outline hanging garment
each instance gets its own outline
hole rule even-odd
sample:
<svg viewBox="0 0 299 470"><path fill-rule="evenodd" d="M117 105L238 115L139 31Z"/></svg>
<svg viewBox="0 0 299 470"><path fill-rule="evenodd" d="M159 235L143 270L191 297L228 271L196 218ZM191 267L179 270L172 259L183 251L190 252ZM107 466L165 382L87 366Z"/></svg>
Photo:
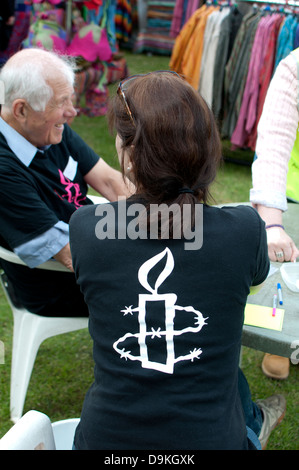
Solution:
<svg viewBox="0 0 299 470"><path fill-rule="evenodd" d="M30 24L30 11L15 11L15 22L13 28L12 33L9 40L8 46L6 50L0 52L0 64L5 63L8 59L10 57L20 49L23 41L25 40L28 35Z"/></svg>
<svg viewBox="0 0 299 470"><path fill-rule="evenodd" d="M296 16L291 15L287 16L279 34L277 42L277 50L275 60L274 72L280 61L288 55L294 48L294 44L297 26L298 22Z"/></svg>
<svg viewBox="0 0 299 470"><path fill-rule="evenodd" d="M134 44L134 48L133 49L135 53L141 53L145 52L163 55L171 55L174 43L174 39L170 34L171 25L175 4L175 0L165 0L158 2L155 0L148 0L147 17L147 22L145 31L140 31Z"/></svg>
<svg viewBox="0 0 299 470"><path fill-rule="evenodd" d="M217 118L221 118L223 112L224 90L224 83L225 67L230 57L236 37L242 21L243 16L236 6L235 6L230 9L229 14L222 20L218 44L216 53L214 69L212 110Z"/></svg>
<svg viewBox="0 0 299 470"><path fill-rule="evenodd" d="M231 138L231 142L238 147L245 147L247 141L248 133L255 121L256 103L258 91L258 87L259 73L263 63L265 50L263 46L267 40L267 28L271 19L270 15L265 17L262 17L258 25L252 49L246 83L239 115L237 123Z"/></svg>
<svg viewBox="0 0 299 470"><path fill-rule="evenodd" d="M120 41L128 42L130 40L132 33L132 29L133 25L132 20L132 5L130 0L117 0L116 5L115 14L114 21L115 19L116 38Z"/></svg>
<svg viewBox="0 0 299 470"><path fill-rule="evenodd" d="M98 10L99 6L101 6L103 2L103 0L88 0L90 1L85 1L84 4L88 9L93 10Z"/></svg>
<svg viewBox="0 0 299 470"><path fill-rule="evenodd" d="M223 21L228 15L230 11L230 8L224 8L214 12L208 17L204 35L204 45L201 63L200 79L199 84L199 91L211 109L213 98L213 87L214 71L217 48L218 48L221 25Z"/></svg>
<svg viewBox="0 0 299 470"><path fill-rule="evenodd" d="M209 16L215 11L219 9L219 7L209 7L203 14L197 24L193 35L187 46L182 62L182 72L189 83L197 90L199 86L200 75L202 59L203 45L203 40L206 24Z"/></svg>
<svg viewBox="0 0 299 470"><path fill-rule="evenodd" d="M46 1L53 5L57 5L62 2L61 1L61 0L48 0ZM38 4L38 3L42 3L46 0L32 0L34 4L35 3Z"/></svg>
<svg viewBox="0 0 299 470"><path fill-rule="evenodd" d="M263 87L263 96L268 86L273 70L274 59L275 53L278 28L277 21L281 22L280 15L274 14L263 17L260 21L257 29L253 47L252 49L250 63L239 116L236 126L231 138L231 143L241 148L251 146L254 151L256 138L256 124L258 120L258 113L262 112L259 108L259 98L261 83L266 80ZM265 68L266 60L268 60L267 68ZM251 142L248 141L252 133ZM267 76L263 75L267 70Z"/></svg>
<svg viewBox="0 0 299 470"><path fill-rule="evenodd" d="M203 42L204 34L208 17L215 11L219 10L219 7L209 6L204 5L196 11L185 25L176 39L172 53L171 59L169 64L171 69L183 74L186 80L197 90L199 86L201 63L203 48Z"/></svg>
<svg viewBox="0 0 299 470"><path fill-rule="evenodd" d="M187 0L185 20L184 18L185 23L187 21L188 21L198 8L201 6L202 2L203 1L197 0Z"/></svg>
<svg viewBox="0 0 299 470"><path fill-rule="evenodd" d="M180 31L184 23L185 10L186 0L176 0L176 2L174 10L173 15L170 32L170 36L174 38L176 38Z"/></svg>
<svg viewBox="0 0 299 470"><path fill-rule="evenodd" d="M260 71L259 82L259 91L257 109L255 122L253 127L248 138L247 147L254 151L255 149L257 137L257 128L262 111L267 91L273 74L275 58L276 47L278 34L281 24L284 19L282 15L273 16L273 22L269 32L268 42L265 45L265 55L263 64Z"/></svg>
<svg viewBox="0 0 299 470"><path fill-rule="evenodd" d="M30 25L28 36L23 43L23 47L27 48L34 47L40 47L45 49L54 51L58 53L64 54L66 52L67 42L67 38L66 31L57 22L45 19L37 18L37 20Z"/></svg>
<svg viewBox="0 0 299 470"><path fill-rule="evenodd" d="M118 45L116 37L116 0L102 0L102 4L96 9L88 9L86 16L86 23L93 23L101 27L106 29L109 44L113 53L118 53Z"/></svg>
<svg viewBox="0 0 299 470"><path fill-rule="evenodd" d="M294 44L294 49L297 49L299 46L299 26L297 22L297 24L295 33Z"/></svg>
<svg viewBox="0 0 299 470"><path fill-rule="evenodd" d="M188 22L186 22L176 39L174 45L171 56L169 65L171 69L181 74L182 66L182 60L187 47L188 43L191 38L197 24L202 14L207 10L207 6L204 5L194 13Z"/></svg>

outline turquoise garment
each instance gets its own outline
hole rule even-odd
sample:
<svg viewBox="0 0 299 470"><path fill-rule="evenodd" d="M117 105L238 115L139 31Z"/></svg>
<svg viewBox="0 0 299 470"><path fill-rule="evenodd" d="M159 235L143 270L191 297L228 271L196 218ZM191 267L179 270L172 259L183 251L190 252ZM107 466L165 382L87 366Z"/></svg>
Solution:
<svg viewBox="0 0 299 470"><path fill-rule="evenodd" d="M277 42L277 49L274 68L274 72L277 66L281 60L288 56L290 52L294 49L294 44L296 31L298 23L297 18L290 15L286 19L279 34Z"/></svg>

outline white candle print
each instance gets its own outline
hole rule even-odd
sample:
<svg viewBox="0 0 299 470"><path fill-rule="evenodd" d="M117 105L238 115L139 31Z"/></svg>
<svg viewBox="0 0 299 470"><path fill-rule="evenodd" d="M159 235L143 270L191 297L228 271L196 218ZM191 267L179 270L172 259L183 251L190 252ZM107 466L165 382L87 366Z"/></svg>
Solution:
<svg viewBox="0 0 299 470"><path fill-rule="evenodd" d="M146 261L140 268L138 274L138 279L140 283L150 294L139 294L139 300L138 307L132 309L132 305L122 310L123 315L133 315L138 311L139 333L127 333L113 344L114 349L119 353L121 358L123 358L141 362L142 367L152 369L171 374L174 370L174 364L180 361L193 360L199 357L202 352L201 348L196 348L184 356L175 357L175 337L188 332L198 333L206 323L207 318L203 318L202 313L191 306L183 307L176 305L177 295L174 293L158 294L158 289L174 269L174 257L168 247L164 251ZM149 314L149 303L156 302L163 303L164 307L164 319L165 329L161 331L161 326L155 329L152 327L148 332L146 319ZM164 337L166 344L166 357L164 362L153 361L149 359L149 348L150 340ZM176 310L188 312L195 314L195 320L193 325L179 330L174 330L174 322ZM159 275L153 288L149 283L148 276L151 269L159 263L166 256L166 263L164 268ZM131 337L137 338L140 349L140 356L135 356L125 349L125 340Z"/></svg>

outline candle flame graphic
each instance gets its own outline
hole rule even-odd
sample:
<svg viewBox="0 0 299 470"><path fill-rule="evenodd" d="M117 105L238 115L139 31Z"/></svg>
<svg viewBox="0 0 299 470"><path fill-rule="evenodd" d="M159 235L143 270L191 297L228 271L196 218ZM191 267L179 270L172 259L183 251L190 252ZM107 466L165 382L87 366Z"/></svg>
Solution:
<svg viewBox="0 0 299 470"><path fill-rule="evenodd" d="M158 289L165 280L171 273L174 267L174 261L173 256L169 248L167 248L157 255L151 258L143 264L140 268L138 272L138 278L141 285L151 293L157 293ZM150 286L147 278L149 273L152 268L162 260L166 255L166 263L164 268L156 280L154 288Z"/></svg>

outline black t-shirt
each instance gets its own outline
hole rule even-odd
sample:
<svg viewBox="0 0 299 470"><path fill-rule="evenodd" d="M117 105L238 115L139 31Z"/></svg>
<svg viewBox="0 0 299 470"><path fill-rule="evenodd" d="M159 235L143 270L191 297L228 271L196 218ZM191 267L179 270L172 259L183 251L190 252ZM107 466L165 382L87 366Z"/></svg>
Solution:
<svg viewBox="0 0 299 470"><path fill-rule="evenodd" d="M86 196L87 192L87 185L83 178L93 167L100 158L69 126L65 125L61 143L51 146L43 152L38 152L28 167L11 150L0 132L0 245L12 249L29 241L42 234L52 227L59 221L68 223L71 215L78 207L92 203ZM71 285L75 287L74 276L67 273L59 273L41 270L34 270L7 262L1 261L4 270L14 286L18 299L25 306L37 314L47 301L51 303L61 295L67 283L71 290Z"/></svg>
<svg viewBox="0 0 299 470"><path fill-rule="evenodd" d="M203 246L197 250L184 250L184 240L158 240L124 237L123 218L117 215L118 204L109 204L115 209L115 238L97 239L97 225L101 218L95 214L95 207L82 208L73 215L70 221L70 240L76 277L89 309L89 328L94 344L95 380L86 395L80 421L75 437L76 449L194 449L248 449L244 416L238 391L238 366L245 306L250 286L262 283L268 275L269 265L264 224L254 209L243 206L228 208L203 207ZM127 227L132 218L126 217Z"/></svg>

